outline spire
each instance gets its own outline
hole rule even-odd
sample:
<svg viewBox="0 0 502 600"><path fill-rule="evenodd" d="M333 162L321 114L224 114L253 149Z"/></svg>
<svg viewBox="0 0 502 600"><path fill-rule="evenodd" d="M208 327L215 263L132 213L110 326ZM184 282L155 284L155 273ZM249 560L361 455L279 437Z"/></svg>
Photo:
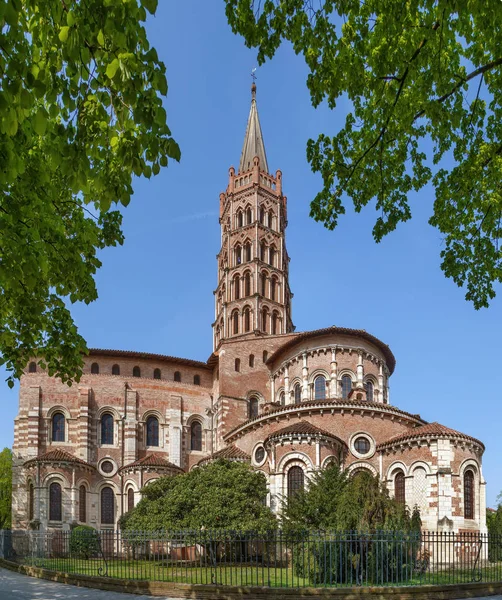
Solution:
<svg viewBox="0 0 502 600"><path fill-rule="evenodd" d="M268 173L268 167L262 133L256 103L256 86L254 82L251 87L252 95L252 100L242 152L239 167L239 172L249 171L253 166L253 160L256 155L260 160L260 169Z"/></svg>

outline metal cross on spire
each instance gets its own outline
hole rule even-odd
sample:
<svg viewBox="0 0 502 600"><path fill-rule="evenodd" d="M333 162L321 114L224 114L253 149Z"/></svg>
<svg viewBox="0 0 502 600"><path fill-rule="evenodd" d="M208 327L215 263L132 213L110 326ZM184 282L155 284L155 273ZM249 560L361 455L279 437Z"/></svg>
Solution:
<svg viewBox="0 0 502 600"><path fill-rule="evenodd" d="M256 73L255 75L256 71L256 67L254 67L251 72L251 76L253 80L253 82L254 84L257 78Z"/></svg>

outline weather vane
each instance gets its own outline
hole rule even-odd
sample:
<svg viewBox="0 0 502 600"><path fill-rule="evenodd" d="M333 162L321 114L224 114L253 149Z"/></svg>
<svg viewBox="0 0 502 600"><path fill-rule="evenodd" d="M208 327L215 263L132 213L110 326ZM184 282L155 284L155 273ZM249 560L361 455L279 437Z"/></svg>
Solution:
<svg viewBox="0 0 502 600"><path fill-rule="evenodd" d="M256 67L254 67L251 72L251 76L253 80L253 82L255 82L257 78L256 73L255 75L256 69Z"/></svg>

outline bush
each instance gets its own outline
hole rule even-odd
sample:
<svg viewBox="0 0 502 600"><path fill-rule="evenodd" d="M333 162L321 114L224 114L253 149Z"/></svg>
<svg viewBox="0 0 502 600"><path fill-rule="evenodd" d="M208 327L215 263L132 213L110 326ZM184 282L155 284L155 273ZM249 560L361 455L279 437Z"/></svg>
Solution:
<svg viewBox="0 0 502 600"><path fill-rule="evenodd" d="M71 555L81 558L88 559L98 553L100 549L99 536L98 532L92 527L84 525L76 526L71 532L70 539L70 551Z"/></svg>

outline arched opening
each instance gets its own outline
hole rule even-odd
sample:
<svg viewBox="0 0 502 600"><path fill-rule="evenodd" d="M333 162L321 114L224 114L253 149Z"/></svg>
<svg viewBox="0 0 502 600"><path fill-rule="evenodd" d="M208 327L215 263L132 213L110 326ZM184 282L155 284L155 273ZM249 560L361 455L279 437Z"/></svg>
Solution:
<svg viewBox="0 0 502 600"><path fill-rule="evenodd" d="M373 402L374 398L374 387L372 382L371 381L367 381L364 386L366 391L366 400L369 402Z"/></svg>
<svg viewBox="0 0 502 600"><path fill-rule="evenodd" d="M269 264L272 266L276 265L275 264L275 260L276 252L274 247L272 245L269 250Z"/></svg>
<svg viewBox="0 0 502 600"><path fill-rule="evenodd" d="M265 212L263 207L262 205L259 209L259 220L260 224L264 224L265 214Z"/></svg>
<svg viewBox="0 0 502 600"><path fill-rule="evenodd" d="M266 295L266 287L267 277L266 273L262 273L261 276L261 295L265 297Z"/></svg>
<svg viewBox="0 0 502 600"><path fill-rule="evenodd" d="M158 419L154 416L148 416L146 423L146 445L150 447L159 447L159 423Z"/></svg>
<svg viewBox="0 0 502 600"><path fill-rule="evenodd" d="M160 368L156 368L155 370L154 368L154 375L153 373L154 379L160 380L161 378L161 372Z"/></svg>
<svg viewBox="0 0 502 600"><path fill-rule="evenodd" d="M283 407L286 404L285 399L285 392L281 392L279 398L279 402Z"/></svg>
<svg viewBox="0 0 502 600"><path fill-rule="evenodd" d="M242 249L240 245L237 245L235 248L235 265L240 265L242 261Z"/></svg>
<svg viewBox="0 0 502 600"><path fill-rule="evenodd" d="M174 381L177 382L181 382L181 373L178 371L177 370L174 374Z"/></svg>
<svg viewBox="0 0 502 600"><path fill-rule="evenodd" d="M275 335L276 334L278 333L278 313L274 311L272 315L271 324L271 333Z"/></svg>
<svg viewBox="0 0 502 600"><path fill-rule="evenodd" d="M349 395L352 388L352 380L350 376L348 375L343 375L341 380L342 386L342 397L343 399L347 399Z"/></svg>
<svg viewBox="0 0 502 600"><path fill-rule="evenodd" d="M247 243L245 247L245 253L246 261L249 262L252 260L252 247L251 243Z"/></svg>
<svg viewBox="0 0 502 600"><path fill-rule="evenodd" d="M405 476L403 471L399 470L395 475L394 481L395 491L395 500L401 504L405 504L406 500L405 485Z"/></svg>
<svg viewBox="0 0 502 600"><path fill-rule="evenodd" d="M267 223L269 228L272 229L273 225L273 212L271 211L269 211L268 216L268 223Z"/></svg>
<svg viewBox="0 0 502 600"><path fill-rule="evenodd" d="M62 521L62 489L60 484L56 482L50 483L49 492L49 521Z"/></svg>
<svg viewBox="0 0 502 600"><path fill-rule="evenodd" d="M133 488L129 487L127 494L127 511L130 512L134 507L134 492Z"/></svg>
<svg viewBox="0 0 502 600"><path fill-rule="evenodd" d="M79 489L79 520L82 524L86 522L86 516L87 512L86 507L86 501L87 491L85 485L81 485Z"/></svg>
<svg viewBox="0 0 502 600"><path fill-rule="evenodd" d="M240 210L237 215L237 227L242 227L243 225L243 214Z"/></svg>
<svg viewBox="0 0 502 600"><path fill-rule="evenodd" d="M114 420L112 414L108 413L104 413L101 418L101 445L113 445L114 441Z"/></svg>
<svg viewBox="0 0 502 600"><path fill-rule="evenodd" d="M141 377L141 370L139 366L135 366L133 369L133 377Z"/></svg>
<svg viewBox="0 0 502 600"><path fill-rule="evenodd" d="M91 374L99 374L99 364L95 362L96 363L92 363L91 368Z"/></svg>
<svg viewBox="0 0 502 600"><path fill-rule="evenodd" d="M258 417L259 409L259 402L258 398L254 397L249 398L248 407L248 417L249 419L253 419Z"/></svg>
<svg viewBox="0 0 502 600"><path fill-rule="evenodd" d="M65 442L65 418L64 413L58 412L53 415L52 420L52 442Z"/></svg>
<svg viewBox="0 0 502 600"><path fill-rule="evenodd" d="M253 368L254 366L254 354L250 354L249 357L249 367Z"/></svg>
<svg viewBox="0 0 502 600"><path fill-rule="evenodd" d="M29 502L28 511L28 517L31 522L34 518L34 487L33 483L29 483L29 497L28 504Z"/></svg>
<svg viewBox="0 0 502 600"><path fill-rule="evenodd" d="M299 466L294 466L289 469L287 476L287 495L289 499L293 497L304 490L304 473L303 469Z"/></svg>
<svg viewBox="0 0 502 600"><path fill-rule="evenodd" d="M240 359L238 358L235 359L234 367L236 372L240 372Z"/></svg>
<svg viewBox="0 0 502 600"><path fill-rule="evenodd" d="M245 332L249 332L250 330L250 310L247 306L244 310L244 330Z"/></svg>
<svg viewBox="0 0 502 600"><path fill-rule="evenodd" d="M262 331L266 333L267 333L268 329L268 311L265 307L262 311Z"/></svg>
<svg viewBox="0 0 502 600"><path fill-rule="evenodd" d="M112 367L112 375L120 375L120 366L118 364L114 364Z"/></svg>
<svg viewBox="0 0 502 600"><path fill-rule="evenodd" d="M263 241L260 245L260 259L261 261L265 261L266 247L266 245Z"/></svg>
<svg viewBox="0 0 502 600"><path fill-rule="evenodd" d="M475 494L474 491L474 474L472 470L466 470L464 474L464 519L474 519Z"/></svg>
<svg viewBox="0 0 502 600"><path fill-rule="evenodd" d="M198 421L193 421L191 425L190 432L190 449L193 451L202 451L202 424Z"/></svg>
<svg viewBox="0 0 502 600"><path fill-rule="evenodd" d="M37 365L35 362L31 362L29 363L29 367L28 369L29 373L36 373L37 369Z"/></svg>
<svg viewBox="0 0 502 600"><path fill-rule="evenodd" d="M199 386L201 385L200 376L201 375L196 374L194 375L194 379L193 381L194 385L198 385Z"/></svg>
<svg viewBox="0 0 502 600"><path fill-rule="evenodd" d="M301 387L300 383L296 383L294 387L294 398L295 404L297 404L301 403Z"/></svg>
<svg viewBox="0 0 502 600"><path fill-rule="evenodd" d="M322 400L326 398L326 380L324 376L320 375L315 378L314 385L314 400Z"/></svg>
<svg viewBox="0 0 502 600"><path fill-rule="evenodd" d="M101 524L114 524L115 512L115 502L114 495L113 491L111 487L104 487L101 491Z"/></svg>
<svg viewBox="0 0 502 600"><path fill-rule="evenodd" d="M233 334L235 335L239 333L239 318L238 311L234 311L232 315L233 329Z"/></svg>
<svg viewBox="0 0 502 600"><path fill-rule="evenodd" d="M271 300L275 301L276 299L276 295L277 279L274 277L272 277L270 281L270 296Z"/></svg>
<svg viewBox="0 0 502 600"><path fill-rule="evenodd" d="M234 299L240 299L240 279L238 275L235 275L233 279Z"/></svg>
<svg viewBox="0 0 502 600"><path fill-rule="evenodd" d="M252 211L250 207L248 207L246 211L246 221L248 225L252 223Z"/></svg>
<svg viewBox="0 0 502 600"><path fill-rule="evenodd" d="M248 271L245 275L244 281L245 295L246 297L251 295L251 276L249 272Z"/></svg>

